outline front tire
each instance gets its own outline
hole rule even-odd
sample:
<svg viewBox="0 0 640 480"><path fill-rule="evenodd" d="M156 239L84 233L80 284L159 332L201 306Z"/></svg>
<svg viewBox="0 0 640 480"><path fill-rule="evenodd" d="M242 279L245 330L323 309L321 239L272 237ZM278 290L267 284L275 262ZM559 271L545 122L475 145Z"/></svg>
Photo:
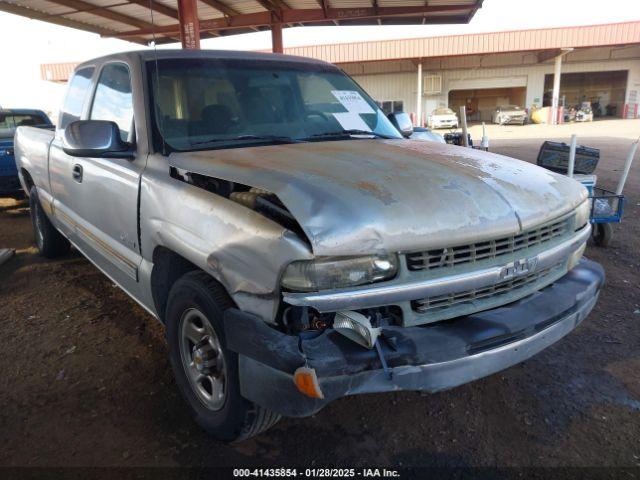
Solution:
<svg viewBox="0 0 640 480"><path fill-rule="evenodd" d="M265 409L243 398L240 393L238 354L226 348L223 320L224 311L233 306L233 302L219 283L203 271L194 271L186 274L173 285L169 294L166 312L166 331L171 365L181 394L192 411L198 424L213 436L224 441L237 441L247 439L268 429L280 419L280 415Z"/></svg>
<svg viewBox="0 0 640 480"><path fill-rule="evenodd" d="M67 254L70 250L70 243L53 225L42 208L38 195L36 186L32 186L29 193L29 198L30 212L36 245L40 253L47 258L55 258Z"/></svg>

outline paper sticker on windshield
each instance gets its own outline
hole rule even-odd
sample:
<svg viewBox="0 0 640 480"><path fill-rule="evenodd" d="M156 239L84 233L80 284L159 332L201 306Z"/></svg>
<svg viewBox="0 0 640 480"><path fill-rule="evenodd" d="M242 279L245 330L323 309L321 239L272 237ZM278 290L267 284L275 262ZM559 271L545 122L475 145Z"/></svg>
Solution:
<svg viewBox="0 0 640 480"><path fill-rule="evenodd" d="M344 112L342 113L333 113L333 115L340 124L344 130L360 130L370 132L371 128L363 121L359 114L350 112Z"/></svg>
<svg viewBox="0 0 640 480"><path fill-rule="evenodd" d="M359 114L370 114L375 113L371 107L362 97L358 91L349 91L335 90L331 92L347 110L349 112Z"/></svg>

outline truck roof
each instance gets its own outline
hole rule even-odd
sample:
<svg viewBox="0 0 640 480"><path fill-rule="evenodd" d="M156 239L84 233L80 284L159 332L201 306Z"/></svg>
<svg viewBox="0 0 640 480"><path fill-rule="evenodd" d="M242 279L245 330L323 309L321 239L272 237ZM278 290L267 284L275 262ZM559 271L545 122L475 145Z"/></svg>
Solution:
<svg viewBox="0 0 640 480"><path fill-rule="evenodd" d="M223 50L196 50L166 49L156 50L150 49L148 50L143 50L124 52L91 59L78 65L76 69L111 60L148 61L156 59L176 59L183 58L196 59L200 58L223 59L231 59L265 61L281 61L305 63L318 65L333 66L332 64L324 61L306 57L262 52L254 52Z"/></svg>

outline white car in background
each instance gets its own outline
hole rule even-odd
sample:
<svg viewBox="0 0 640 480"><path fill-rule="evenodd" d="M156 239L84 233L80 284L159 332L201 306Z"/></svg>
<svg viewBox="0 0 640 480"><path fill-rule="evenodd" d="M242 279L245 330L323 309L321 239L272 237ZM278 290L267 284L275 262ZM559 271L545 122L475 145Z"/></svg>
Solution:
<svg viewBox="0 0 640 480"><path fill-rule="evenodd" d="M442 107L434 110L428 117L427 121L429 128L435 129L440 128L458 128L458 119L454 111L449 108Z"/></svg>
<svg viewBox="0 0 640 480"><path fill-rule="evenodd" d="M495 124L505 125L506 124L515 124L524 125L527 119L527 114L524 108L516 105L507 105L505 106L497 106L492 115L492 122Z"/></svg>

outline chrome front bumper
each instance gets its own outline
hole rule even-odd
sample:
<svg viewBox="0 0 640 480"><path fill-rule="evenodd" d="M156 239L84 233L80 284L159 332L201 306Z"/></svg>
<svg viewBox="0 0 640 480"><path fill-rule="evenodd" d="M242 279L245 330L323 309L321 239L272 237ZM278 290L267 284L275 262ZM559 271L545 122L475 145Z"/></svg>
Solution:
<svg viewBox="0 0 640 480"><path fill-rule="evenodd" d="M583 260L573 270L553 284L527 297L505 306L425 327L383 327L381 347L390 371L384 370L376 351L363 348L331 329L326 330L315 337L303 337L285 335L266 325L261 319L236 310L229 310L225 316L226 345L239 355L241 393L246 398L286 416L310 416L335 399L352 394L406 390L418 390L432 392L448 389L490 375L527 359L561 339L584 320L595 304L604 281L604 273L601 266L589 260ZM301 394L294 385L293 372L302 365L315 368L324 399L312 399Z"/></svg>
<svg viewBox="0 0 640 480"><path fill-rule="evenodd" d="M296 306L309 306L321 312L329 312L377 307L446 294L453 294L494 285L504 280L508 271L514 267L514 262L471 272L431 279L405 282L399 284L391 282L369 286L350 289L307 293L283 292L283 302ZM589 224L566 241L525 260L534 265L536 270L544 270L565 261L587 241L591 233L591 227Z"/></svg>

